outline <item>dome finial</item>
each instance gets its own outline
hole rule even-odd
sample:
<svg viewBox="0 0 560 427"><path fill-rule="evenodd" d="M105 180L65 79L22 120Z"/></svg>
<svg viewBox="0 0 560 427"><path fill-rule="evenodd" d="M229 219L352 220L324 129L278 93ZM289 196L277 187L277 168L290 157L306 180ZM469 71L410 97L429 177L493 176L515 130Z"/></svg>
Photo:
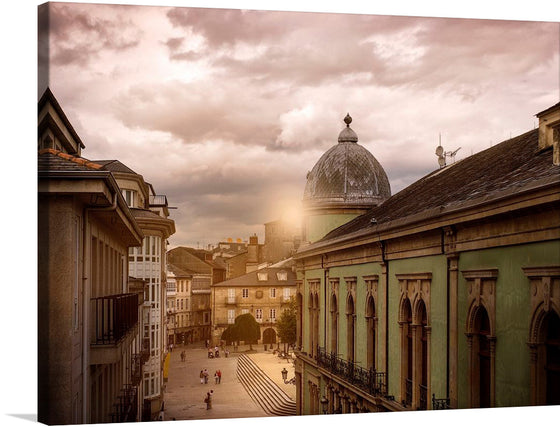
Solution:
<svg viewBox="0 0 560 427"><path fill-rule="evenodd" d="M347 127L349 127L351 122L352 122L352 119L348 112L345 118L344 119L345 124L346 122Z"/></svg>

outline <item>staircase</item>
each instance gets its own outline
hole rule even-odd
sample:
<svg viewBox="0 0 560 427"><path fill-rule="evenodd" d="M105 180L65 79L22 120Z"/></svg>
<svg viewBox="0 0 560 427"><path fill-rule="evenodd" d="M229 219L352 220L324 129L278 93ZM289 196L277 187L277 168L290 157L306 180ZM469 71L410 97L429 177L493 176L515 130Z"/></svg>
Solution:
<svg viewBox="0 0 560 427"><path fill-rule="evenodd" d="M239 380L253 400L267 412L272 415L285 416L291 416L296 415L296 403L292 400L246 355L241 354L238 358L237 372L237 376Z"/></svg>

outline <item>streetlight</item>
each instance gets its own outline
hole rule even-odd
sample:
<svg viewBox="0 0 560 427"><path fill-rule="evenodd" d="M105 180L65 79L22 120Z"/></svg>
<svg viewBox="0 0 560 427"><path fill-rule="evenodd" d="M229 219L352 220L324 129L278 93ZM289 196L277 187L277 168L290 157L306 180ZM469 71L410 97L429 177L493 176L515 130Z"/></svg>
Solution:
<svg viewBox="0 0 560 427"><path fill-rule="evenodd" d="M326 395L323 395L320 401L322 407L323 413L323 414L327 414L328 408L327 404L328 406L329 400L324 396Z"/></svg>
<svg viewBox="0 0 560 427"><path fill-rule="evenodd" d="M281 372L282 376L282 378L285 384L290 384L295 385L295 377L294 377L289 380L287 380L288 372L286 368L283 368Z"/></svg>

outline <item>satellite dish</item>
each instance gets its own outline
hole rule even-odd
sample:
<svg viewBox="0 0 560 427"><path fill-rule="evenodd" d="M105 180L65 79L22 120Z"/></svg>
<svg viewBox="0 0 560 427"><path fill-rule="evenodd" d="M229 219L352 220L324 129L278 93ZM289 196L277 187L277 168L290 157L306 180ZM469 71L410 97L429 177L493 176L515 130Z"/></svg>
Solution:
<svg viewBox="0 0 560 427"><path fill-rule="evenodd" d="M447 157L451 157L451 158L454 163L456 153L462 148L460 147L453 151L446 152L442 146L441 145L441 135L440 133L439 140L439 144L435 151L435 153L438 158L438 163L441 169L442 168L447 165L446 164L446 159Z"/></svg>

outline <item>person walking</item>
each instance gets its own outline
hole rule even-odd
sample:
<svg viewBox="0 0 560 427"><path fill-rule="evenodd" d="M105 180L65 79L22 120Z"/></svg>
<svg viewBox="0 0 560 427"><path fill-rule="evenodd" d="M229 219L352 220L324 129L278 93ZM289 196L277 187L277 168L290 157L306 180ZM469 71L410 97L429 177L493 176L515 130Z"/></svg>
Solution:
<svg viewBox="0 0 560 427"><path fill-rule="evenodd" d="M215 383L216 384L220 383L219 382L219 378L218 373L216 370L214 375Z"/></svg>
<svg viewBox="0 0 560 427"><path fill-rule="evenodd" d="M217 372L217 378L218 376L217 383L220 384L221 384L221 378L222 374L220 369L218 369Z"/></svg>
<svg viewBox="0 0 560 427"><path fill-rule="evenodd" d="M205 368L203 371L204 379L204 383L206 384L208 383L209 375L208 370Z"/></svg>
<svg viewBox="0 0 560 427"><path fill-rule="evenodd" d="M206 403L206 409L208 410L212 408L212 400L213 390L210 390L210 392L207 392L204 402Z"/></svg>
<svg viewBox="0 0 560 427"><path fill-rule="evenodd" d="M203 384L204 384L204 373L202 369L200 372L200 383Z"/></svg>

